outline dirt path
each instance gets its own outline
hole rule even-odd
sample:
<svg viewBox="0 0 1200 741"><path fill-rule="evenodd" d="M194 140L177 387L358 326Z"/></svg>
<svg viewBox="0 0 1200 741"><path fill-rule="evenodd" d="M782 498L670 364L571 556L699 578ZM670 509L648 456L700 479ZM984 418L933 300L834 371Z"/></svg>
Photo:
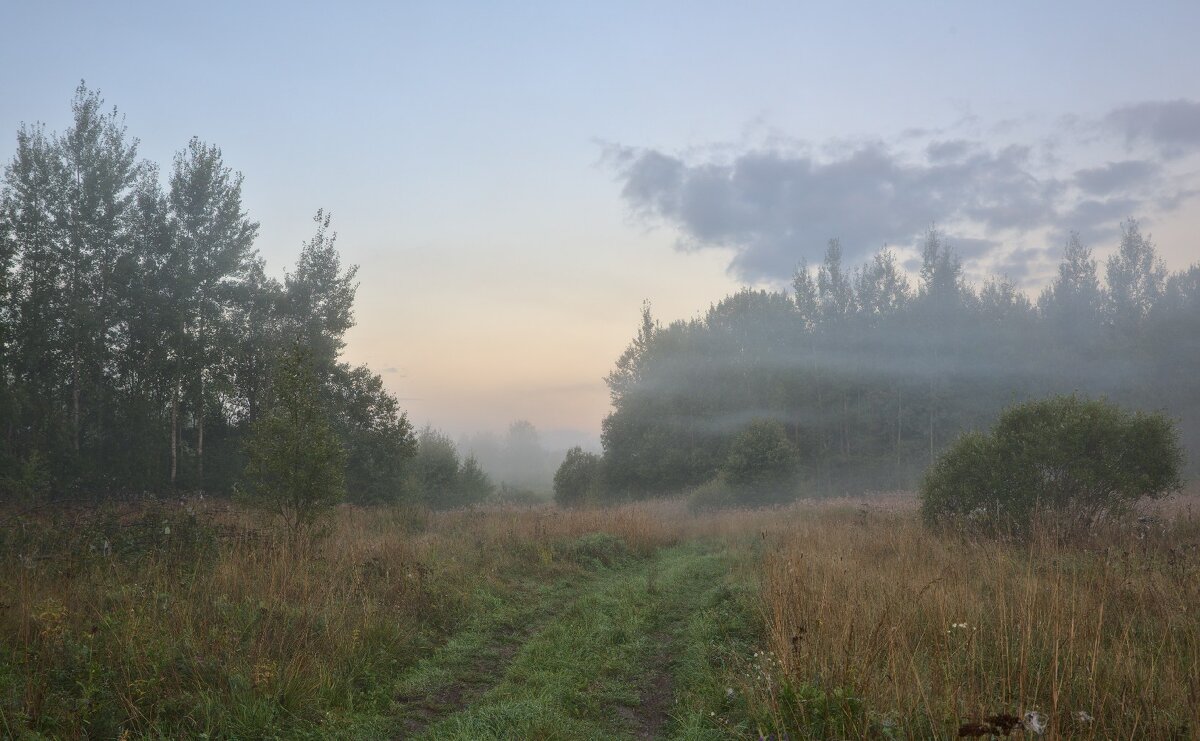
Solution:
<svg viewBox="0 0 1200 741"><path fill-rule="evenodd" d="M691 543L662 551L647 559L624 561L609 568L597 567L586 580L536 596L491 625L468 631L431 656L404 687L397 704L401 738L474 739L532 738L553 739L720 737L732 726L724 702L724 657L716 657L729 630L719 622L742 619L728 599L729 557L718 549Z"/></svg>

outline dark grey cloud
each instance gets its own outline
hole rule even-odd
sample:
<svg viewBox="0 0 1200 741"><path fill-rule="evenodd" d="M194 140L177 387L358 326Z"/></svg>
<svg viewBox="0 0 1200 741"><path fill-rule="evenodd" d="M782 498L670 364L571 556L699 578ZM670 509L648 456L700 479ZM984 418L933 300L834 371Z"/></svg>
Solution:
<svg viewBox="0 0 1200 741"><path fill-rule="evenodd" d="M1103 196L1141 186L1161 171L1161 164L1148 160L1127 160L1118 162L1110 162L1101 167L1081 169L1076 172L1074 177L1075 183L1081 190L1092 195Z"/></svg>
<svg viewBox="0 0 1200 741"><path fill-rule="evenodd" d="M680 229L682 250L719 246L736 250L730 270L746 280L775 279L788 276L799 259L818 260L829 237L840 237L848 261L859 261L886 243L908 244L933 223L966 218L989 230L1036 228L1052 217L1064 183L1032 175L1029 148L1007 147L992 151L945 142L939 161L909 161L882 144L866 144L844 151L839 157L820 161L811 155L765 150L746 151L727 162L692 162L658 151L615 146L608 151L623 184L622 195L635 212Z"/></svg>
<svg viewBox="0 0 1200 741"><path fill-rule="evenodd" d="M1103 124L1125 138L1127 144L1146 143L1158 149L1163 155L1173 158L1182 156L1200 149L1200 102L1180 99L1172 101L1148 101L1121 107L1110 112L1103 120Z"/></svg>
<svg viewBox="0 0 1200 741"><path fill-rule="evenodd" d="M931 163L940 163L960 161L970 154L978 150L978 143L963 139L954 139L956 140L935 141L926 146L926 155Z"/></svg>
<svg viewBox="0 0 1200 741"><path fill-rule="evenodd" d="M1119 223L1129 218L1140 216L1146 202L1140 199L1121 197L1089 198L1076 203L1063 213L1058 227L1052 234L1052 240L1057 243L1063 243L1070 231L1075 231L1085 244L1092 244L1108 240L1119 234Z"/></svg>
<svg viewBox="0 0 1200 741"><path fill-rule="evenodd" d="M714 147L685 154L608 144L605 157L618 174L624 200L636 215L678 230L678 248L689 251L715 247L732 249L730 273L749 281L786 279L799 260L820 261L827 239L840 237L845 259L853 265L885 245L911 246L932 223L973 235L949 239L966 263L985 269L1003 266L1020 279L1011 258L1005 263L1002 241L1034 233L1046 234L1057 245L1070 229L1093 242L1114 236L1122 219L1177 208L1198 193L1192 181L1170 178L1171 159L1183 152L1200 149L1200 103L1176 101L1124 106L1098 119L1059 118L1058 135L1033 139L1029 146L996 144L961 126L905 132L892 144L877 140L841 140L786 147L774 142L752 148ZM1075 147L1110 147L1115 143L1149 143L1142 156L1086 167L1077 151L1067 163L1062 145L1068 138Z"/></svg>

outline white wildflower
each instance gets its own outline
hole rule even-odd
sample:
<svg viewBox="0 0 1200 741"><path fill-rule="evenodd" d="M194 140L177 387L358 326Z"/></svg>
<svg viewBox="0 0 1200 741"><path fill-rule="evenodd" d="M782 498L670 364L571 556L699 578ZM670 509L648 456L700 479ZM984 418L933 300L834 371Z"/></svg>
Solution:
<svg viewBox="0 0 1200 741"><path fill-rule="evenodd" d="M1090 724L1095 719L1086 711L1080 710L1075 713L1075 717L1076 721L1082 724Z"/></svg>
<svg viewBox="0 0 1200 741"><path fill-rule="evenodd" d="M1023 723L1027 729L1037 735L1043 735L1047 727L1046 719L1040 712L1034 710L1024 713Z"/></svg>

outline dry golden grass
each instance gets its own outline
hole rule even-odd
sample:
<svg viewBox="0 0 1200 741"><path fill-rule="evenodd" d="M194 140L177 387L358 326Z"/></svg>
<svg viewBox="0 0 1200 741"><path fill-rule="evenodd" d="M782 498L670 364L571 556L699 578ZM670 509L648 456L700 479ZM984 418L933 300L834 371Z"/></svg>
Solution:
<svg viewBox="0 0 1200 741"><path fill-rule="evenodd" d="M1000 714L1021 716L1035 710L1046 720L1051 735L1091 738L1189 738L1200 729L1200 527L1193 517L1097 533L1085 543L1061 544L1046 536L1026 545L934 537L901 507L884 511L800 507L792 512L785 533L762 563L762 594L770 647L789 686L819 689L795 701L777 687L762 696L779 721L829 712L828 703L841 706L847 735L865 737L902 726L910 736L941 736L956 726ZM1188 512L1184 501L1166 508L1177 514Z"/></svg>

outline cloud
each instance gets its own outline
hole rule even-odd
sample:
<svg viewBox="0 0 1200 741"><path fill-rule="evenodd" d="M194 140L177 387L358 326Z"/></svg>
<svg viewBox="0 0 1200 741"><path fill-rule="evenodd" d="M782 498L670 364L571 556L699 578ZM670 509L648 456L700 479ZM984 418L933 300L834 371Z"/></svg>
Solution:
<svg viewBox="0 0 1200 741"><path fill-rule="evenodd" d="M1034 268L1040 264L1050 262L1053 258L1051 249L1046 247L1022 247L1014 250L996 259L990 267L992 273L1007 278L1019 286L1027 282L1030 277L1034 272Z"/></svg>
<svg viewBox="0 0 1200 741"><path fill-rule="evenodd" d="M604 155L617 174L622 196L634 215L677 231L677 248L687 252L720 247L731 251L730 273L746 281L785 281L799 261L819 262L828 238L839 237L848 263L859 263L884 245L913 246L932 223L948 228L962 258L983 270L1003 267L1015 277L1023 273L1003 251L1004 240L1044 239L1056 245L1069 229L1078 230L1085 240L1107 239L1116 233L1121 219L1177 208L1196 192L1195 183L1169 177L1171 158L1192 147L1200 151L1200 103L1177 101L1124 106L1086 124L1077 116L1063 131L1101 131L1093 140L1073 139L1069 156L1054 135L1031 138L1028 144L1007 143L987 127L907 130L894 140L840 140L785 147L775 141L748 147L717 145L684 153L609 144ZM1152 145L1150 155L1112 161L1114 147L1144 140Z"/></svg>
<svg viewBox="0 0 1200 741"><path fill-rule="evenodd" d="M623 183L621 194L634 212L678 228L681 250L727 247L735 251L730 271L747 280L776 279L789 275L799 259L818 260L829 237L840 237L848 261L862 260L886 243L909 243L933 223L967 219L991 230L1038 227L1050 219L1064 184L1032 173L1029 148L1010 146L991 151L954 142L934 142L937 160L912 160L882 144L871 143L848 147L832 158L762 149L743 152L727 162L688 162L660 151L618 147L608 153Z"/></svg>
<svg viewBox="0 0 1200 741"><path fill-rule="evenodd" d="M976 260L992 253L998 248L1002 246L1002 242L998 240L952 235L946 235L944 242L964 261Z"/></svg>
<svg viewBox="0 0 1200 741"><path fill-rule="evenodd" d="M1075 184L1086 193L1094 195L1106 195L1142 185L1160 172L1161 167L1158 163L1147 160L1126 160L1118 162L1111 162L1101 167L1082 169L1076 171L1074 178Z"/></svg>
<svg viewBox="0 0 1200 741"><path fill-rule="evenodd" d="M1200 149L1200 102L1179 99L1172 101L1148 101L1117 108L1105 116L1102 122L1106 127L1124 137L1127 145L1146 143L1156 148L1167 158L1177 158Z"/></svg>

